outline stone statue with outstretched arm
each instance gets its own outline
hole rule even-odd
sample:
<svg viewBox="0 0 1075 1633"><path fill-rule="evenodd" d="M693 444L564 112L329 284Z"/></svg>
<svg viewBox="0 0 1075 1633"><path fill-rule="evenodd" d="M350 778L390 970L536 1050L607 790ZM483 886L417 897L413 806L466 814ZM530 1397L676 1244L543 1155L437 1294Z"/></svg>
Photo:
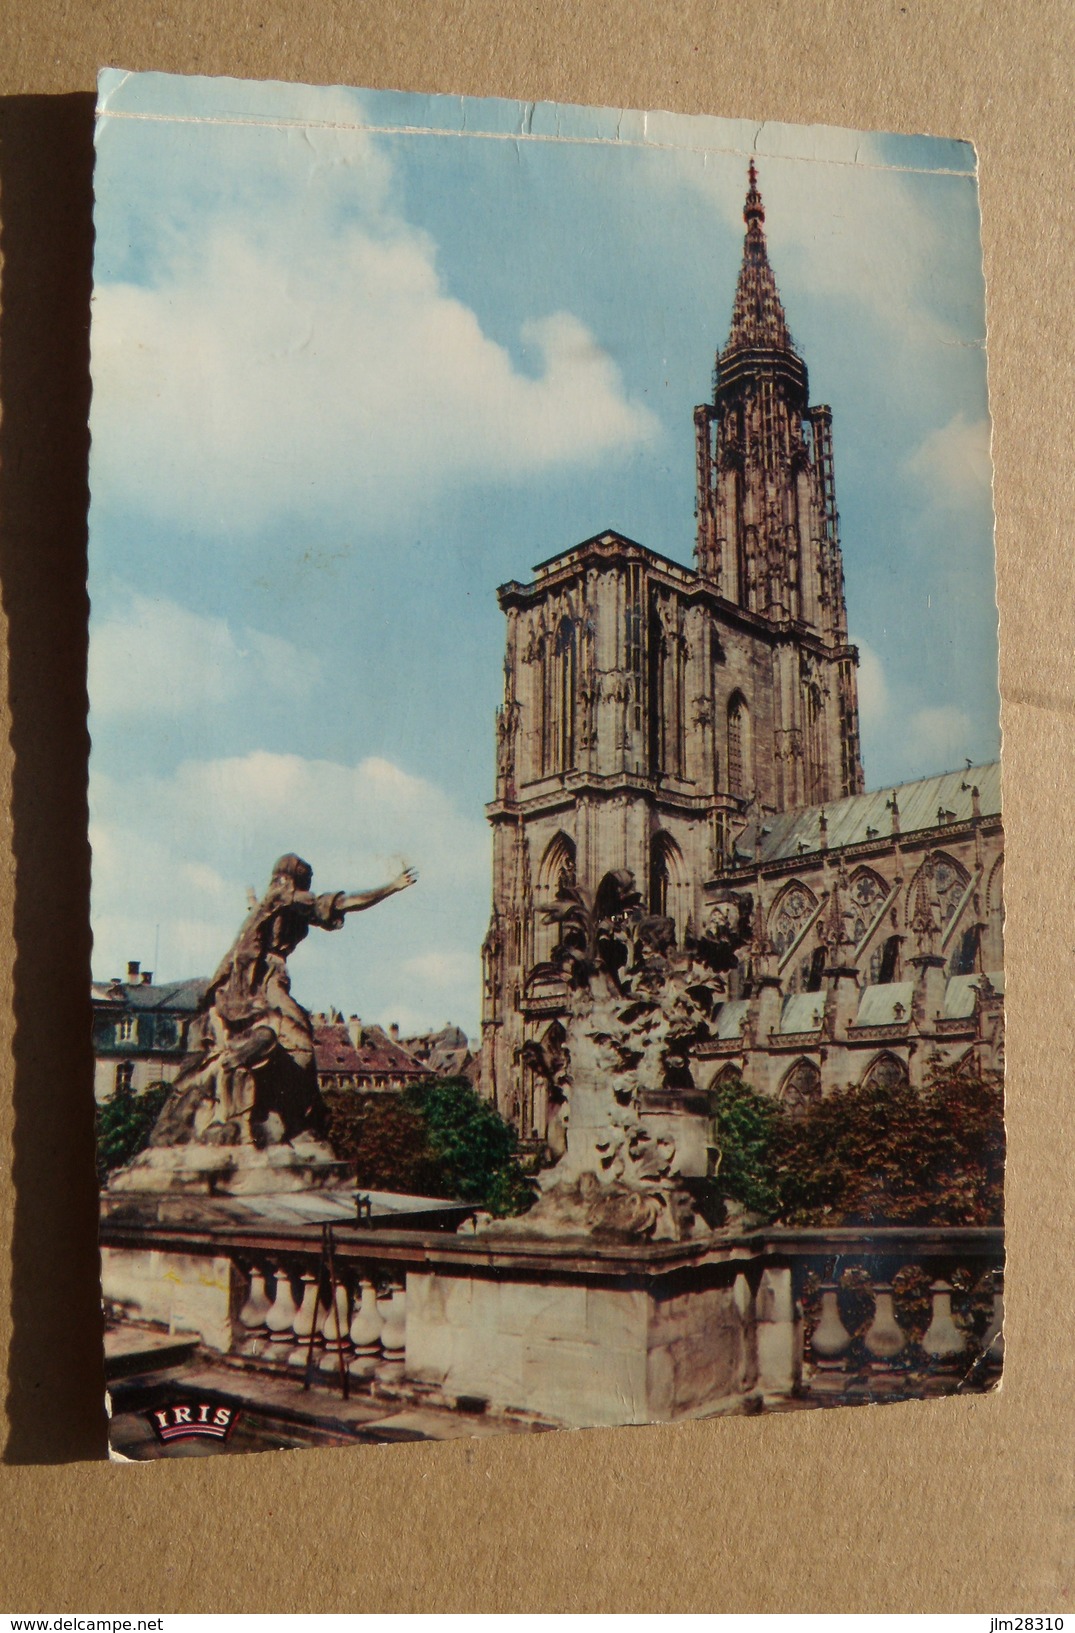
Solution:
<svg viewBox="0 0 1075 1633"><path fill-rule="evenodd" d="M348 914L364 911L416 883L417 872L408 866L390 883L370 890L313 894L311 865L292 853L278 859L265 895L253 906L235 941L209 983L200 1006L201 1047L180 1074L150 1136L149 1149L124 1173L136 1175L133 1187L121 1179L113 1188L141 1188L139 1167L160 1169L169 1165L153 1155L186 1147L189 1160L172 1164L178 1174L220 1167L220 1160L197 1162L192 1147L247 1153L246 1166L254 1152L277 1152L276 1167L284 1171L292 1159L282 1148L302 1148L308 1158L320 1151L325 1164L332 1156L323 1143L327 1118L317 1081L311 1017L291 994L287 960L312 928L339 930Z"/></svg>

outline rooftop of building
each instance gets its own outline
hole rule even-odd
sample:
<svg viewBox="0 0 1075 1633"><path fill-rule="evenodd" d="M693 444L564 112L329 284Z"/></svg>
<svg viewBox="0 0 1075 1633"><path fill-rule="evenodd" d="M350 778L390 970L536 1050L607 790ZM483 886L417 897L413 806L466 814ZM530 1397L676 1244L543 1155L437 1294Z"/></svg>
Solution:
<svg viewBox="0 0 1075 1633"><path fill-rule="evenodd" d="M142 972L135 966L131 966L126 979L119 978L91 983L91 1001L96 1004L146 1011L163 1011L194 1012L199 1006L209 983L209 977L200 977L165 983L153 984L151 972Z"/></svg>
<svg viewBox="0 0 1075 1633"><path fill-rule="evenodd" d="M975 816L997 818L1001 811L1001 777L999 761L896 785L815 806L765 817L760 823L752 822L735 841L739 860L766 864L889 838L897 831L903 835L968 822Z"/></svg>
<svg viewBox="0 0 1075 1633"><path fill-rule="evenodd" d="M361 1077L421 1078L429 1075L429 1068L377 1026L348 1024L343 1022L314 1022L314 1039L316 1066L319 1073Z"/></svg>
<svg viewBox="0 0 1075 1633"><path fill-rule="evenodd" d="M910 1029L913 1023L914 982L908 981L865 986L862 991L853 1026L862 1029L881 1027ZM1002 970L985 973L950 976L946 982L942 1018L946 1021L969 1021L974 1015L979 991L1002 997L1004 992L1004 976ZM818 1031L823 1024L826 1002L825 991L807 991L788 994L782 1002L777 1032L782 1037L794 1037ZM716 1041L728 1043L742 1038L754 1000L732 999L720 1004L716 1012Z"/></svg>
<svg viewBox="0 0 1075 1633"><path fill-rule="evenodd" d="M610 558L623 554L641 559L684 581L696 581L697 575L695 567L674 560L614 529L609 528L565 548L532 567L536 581L541 581L570 566L576 556L580 561L595 556ZM511 579L499 587L498 594L502 599L505 595L525 593L535 587Z"/></svg>

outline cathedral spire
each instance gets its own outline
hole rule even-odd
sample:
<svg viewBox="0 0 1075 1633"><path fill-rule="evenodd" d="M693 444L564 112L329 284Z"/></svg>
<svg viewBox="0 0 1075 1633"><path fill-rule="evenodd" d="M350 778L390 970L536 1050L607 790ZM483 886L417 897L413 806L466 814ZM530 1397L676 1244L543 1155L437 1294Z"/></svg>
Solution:
<svg viewBox="0 0 1075 1633"><path fill-rule="evenodd" d="M810 405L807 367L794 345L767 251L764 208L754 159L750 160L743 214L746 232L727 342L716 358L712 400L695 408L697 568L716 595L762 621L780 640L774 647L774 690L764 718L772 724L777 781L773 795L778 810L818 804L862 791L855 673L857 653L849 646L832 450L831 412L826 404ZM728 732L738 732L743 707L754 708L735 691L726 701ZM728 768L738 767L743 752L728 739ZM739 793L730 774L728 792Z"/></svg>
<svg viewBox="0 0 1075 1633"><path fill-rule="evenodd" d="M794 351L794 346L773 272L769 263L764 228L765 212L757 181L756 166L751 158L748 174L748 187L743 213L746 229L743 258L735 298L729 337L721 357L743 348L761 348Z"/></svg>

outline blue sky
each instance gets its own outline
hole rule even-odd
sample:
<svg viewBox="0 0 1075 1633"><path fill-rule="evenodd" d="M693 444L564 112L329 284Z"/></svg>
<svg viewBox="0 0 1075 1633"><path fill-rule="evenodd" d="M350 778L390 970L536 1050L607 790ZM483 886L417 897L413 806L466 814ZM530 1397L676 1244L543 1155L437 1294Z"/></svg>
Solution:
<svg viewBox="0 0 1075 1633"><path fill-rule="evenodd" d="M713 354L725 340L742 244L746 160L757 157L772 262L816 401L831 403L851 634L860 643L864 757L870 787L997 756L996 640L982 274L973 151L962 143L815 128L114 72L102 77L97 159L91 482L91 798L95 974L107 977L135 957L167 979L210 970L280 851L306 854L320 889L371 885L409 860L421 869L420 886L295 954L292 979L301 1000L412 1028L477 1021L477 953L489 911L489 848L482 806L493 788L492 713L500 695L503 629L494 587L608 525L686 563L693 547L693 405L709 397Z"/></svg>

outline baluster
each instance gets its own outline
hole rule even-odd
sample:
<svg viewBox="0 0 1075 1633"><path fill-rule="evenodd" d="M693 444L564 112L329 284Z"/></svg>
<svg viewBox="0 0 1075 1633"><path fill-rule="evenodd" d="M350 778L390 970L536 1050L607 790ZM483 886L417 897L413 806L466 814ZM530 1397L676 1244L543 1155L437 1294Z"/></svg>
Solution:
<svg viewBox="0 0 1075 1633"><path fill-rule="evenodd" d="M796 1394L802 1385L803 1345L803 1320L796 1303L791 1269L787 1267L768 1266L762 1273L755 1299L755 1315L759 1381L764 1394L786 1397Z"/></svg>
<svg viewBox="0 0 1075 1633"><path fill-rule="evenodd" d="M384 1350L384 1361L378 1369L378 1377L389 1381L401 1376L405 1357L406 1327L406 1296L404 1287L398 1284L389 1284L386 1295L378 1300L382 1316L381 1342Z"/></svg>
<svg viewBox="0 0 1075 1633"><path fill-rule="evenodd" d="M819 1369L831 1370L840 1368L853 1339L844 1326L840 1317L837 1299L837 1290L835 1284L823 1284L821 1291L821 1310L820 1319L811 1339L811 1351Z"/></svg>
<svg viewBox="0 0 1075 1633"><path fill-rule="evenodd" d="M358 1285L349 1337L354 1350L354 1357L348 1369L352 1378L367 1378L373 1375L376 1365L382 1355L381 1335L383 1320L374 1283L368 1276L362 1276Z"/></svg>
<svg viewBox="0 0 1075 1633"><path fill-rule="evenodd" d="M942 1279L932 1283L933 1311L931 1323L923 1338L923 1347L935 1368L947 1370L953 1368L964 1359L966 1352L964 1337L954 1322L951 1311L951 1285Z"/></svg>
<svg viewBox="0 0 1075 1633"><path fill-rule="evenodd" d="M261 1266L253 1265L250 1270L249 1287L246 1299L238 1317L239 1325L246 1331L240 1352L249 1356L256 1356L264 1350L271 1334L266 1319L272 1307L272 1303L267 1294L265 1283L265 1272Z"/></svg>
<svg viewBox="0 0 1075 1633"><path fill-rule="evenodd" d="M311 1331L315 1328L319 1290L319 1275L303 1270L301 1278L303 1286L301 1304L294 1321L294 1335L296 1342L288 1358L289 1366L305 1368L310 1351L309 1340ZM315 1363L317 1356L317 1338L315 1332L314 1353Z"/></svg>
<svg viewBox="0 0 1075 1633"><path fill-rule="evenodd" d="M740 1371L739 1386L745 1393L753 1390L757 1384L759 1375L758 1342L755 1297L746 1274L741 1271L736 1277L733 1289L733 1301L740 1317Z"/></svg>
<svg viewBox="0 0 1075 1633"><path fill-rule="evenodd" d="M1004 1348L1003 1324L1004 1318L1003 1289L998 1277L994 1275L993 1309L991 1318L982 1337L981 1343L983 1358L987 1365L1000 1366L1003 1360Z"/></svg>
<svg viewBox="0 0 1075 1633"><path fill-rule="evenodd" d="M294 1300L289 1269L281 1265L275 1271L275 1292L272 1305L265 1317L265 1324L269 1334L265 1351L265 1358L279 1364L286 1364L293 1342L293 1327L298 1311Z"/></svg>
<svg viewBox="0 0 1075 1633"><path fill-rule="evenodd" d="M346 1365L350 1352L348 1294L344 1282L338 1281L334 1297L323 1307L317 1323L321 1341L324 1347L318 1364L321 1371L339 1374L341 1354Z"/></svg>
<svg viewBox="0 0 1075 1633"><path fill-rule="evenodd" d="M892 1287L884 1284L874 1284L875 1308L873 1320L865 1335L865 1346L870 1357L884 1365L890 1365L904 1349L906 1341L905 1336L895 1319Z"/></svg>

